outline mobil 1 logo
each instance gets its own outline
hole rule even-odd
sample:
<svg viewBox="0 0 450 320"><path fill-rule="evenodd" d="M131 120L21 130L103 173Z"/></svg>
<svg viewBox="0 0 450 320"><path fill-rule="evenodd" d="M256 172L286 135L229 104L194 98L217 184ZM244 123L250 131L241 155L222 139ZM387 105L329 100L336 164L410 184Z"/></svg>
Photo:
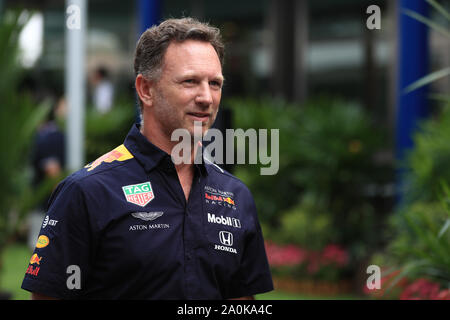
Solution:
<svg viewBox="0 0 450 320"><path fill-rule="evenodd" d="M208 222L210 223L214 223L229 226L237 228L241 228L241 224L239 219L235 218L221 216L217 216L214 214L208 213Z"/></svg>

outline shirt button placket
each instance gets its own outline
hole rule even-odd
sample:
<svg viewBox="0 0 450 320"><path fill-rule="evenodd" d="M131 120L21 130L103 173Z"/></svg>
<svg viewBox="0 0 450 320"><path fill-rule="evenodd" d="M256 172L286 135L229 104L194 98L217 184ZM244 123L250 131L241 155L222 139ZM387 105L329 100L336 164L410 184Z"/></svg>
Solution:
<svg viewBox="0 0 450 320"><path fill-rule="evenodd" d="M196 224L198 217L195 213L193 207L195 207L196 197L198 194L198 189L200 185L200 178L198 182L194 179L189 200L186 204L184 221L185 251L186 288L188 298L194 299L199 298L199 281L197 277L198 267L196 263L196 247L198 240L198 228L196 228Z"/></svg>
<svg viewBox="0 0 450 320"><path fill-rule="evenodd" d="M187 298L194 298L193 294L195 285L195 263L193 257L192 236L189 225L189 220L190 216L189 211L186 207L185 214L185 254L186 286Z"/></svg>

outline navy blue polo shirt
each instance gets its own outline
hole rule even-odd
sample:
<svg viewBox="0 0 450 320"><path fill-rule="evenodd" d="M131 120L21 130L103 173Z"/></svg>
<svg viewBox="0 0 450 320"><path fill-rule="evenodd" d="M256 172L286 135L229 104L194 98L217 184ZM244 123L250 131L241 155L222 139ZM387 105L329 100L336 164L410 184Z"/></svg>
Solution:
<svg viewBox="0 0 450 320"><path fill-rule="evenodd" d="M152 144L141 134L137 125L133 125L123 144L70 176L60 183L50 198L48 210L22 284L23 289L53 297L71 299L221 299L247 296L273 290L273 286L255 205L250 191L240 180L208 161L195 166L195 173L188 201L186 199L170 156Z"/></svg>

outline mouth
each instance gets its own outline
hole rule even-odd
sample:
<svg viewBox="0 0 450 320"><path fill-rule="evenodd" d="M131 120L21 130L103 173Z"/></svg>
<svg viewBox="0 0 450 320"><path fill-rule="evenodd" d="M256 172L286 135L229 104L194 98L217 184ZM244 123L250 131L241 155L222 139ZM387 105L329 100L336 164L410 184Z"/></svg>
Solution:
<svg viewBox="0 0 450 320"><path fill-rule="evenodd" d="M194 121L207 122L209 119L210 118L210 114L209 113L201 112L188 112L187 115Z"/></svg>

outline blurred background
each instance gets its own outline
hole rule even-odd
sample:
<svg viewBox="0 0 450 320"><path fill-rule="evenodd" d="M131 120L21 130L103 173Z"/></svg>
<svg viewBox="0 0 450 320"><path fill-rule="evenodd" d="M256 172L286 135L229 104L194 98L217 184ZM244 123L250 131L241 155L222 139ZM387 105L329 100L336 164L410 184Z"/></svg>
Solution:
<svg viewBox="0 0 450 320"><path fill-rule="evenodd" d="M450 299L450 143L450 27L450 1L407 0L277 0L217 1L195 0L142 0L126 1L98 0L56 1L0 0L0 144L2 163L0 170L0 293L1 299L29 299L30 295L20 287L45 214L45 205L52 190L65 176L121 144L131 125L138 117L134 86L133 57L136 41L145 29L169 17L192 16L220 27L227 46L223 73L227 80L223 90L221 109L215 126L222 130L229 128L280 129L280 168L275 176L261 176L259 165L223 165L245 182L254 195L266 242L266 247L276 290L256 297L265 299ZM380 267L380 288L368 270L369 265ZM374 4L379 10L368 10Z"/></svg>

